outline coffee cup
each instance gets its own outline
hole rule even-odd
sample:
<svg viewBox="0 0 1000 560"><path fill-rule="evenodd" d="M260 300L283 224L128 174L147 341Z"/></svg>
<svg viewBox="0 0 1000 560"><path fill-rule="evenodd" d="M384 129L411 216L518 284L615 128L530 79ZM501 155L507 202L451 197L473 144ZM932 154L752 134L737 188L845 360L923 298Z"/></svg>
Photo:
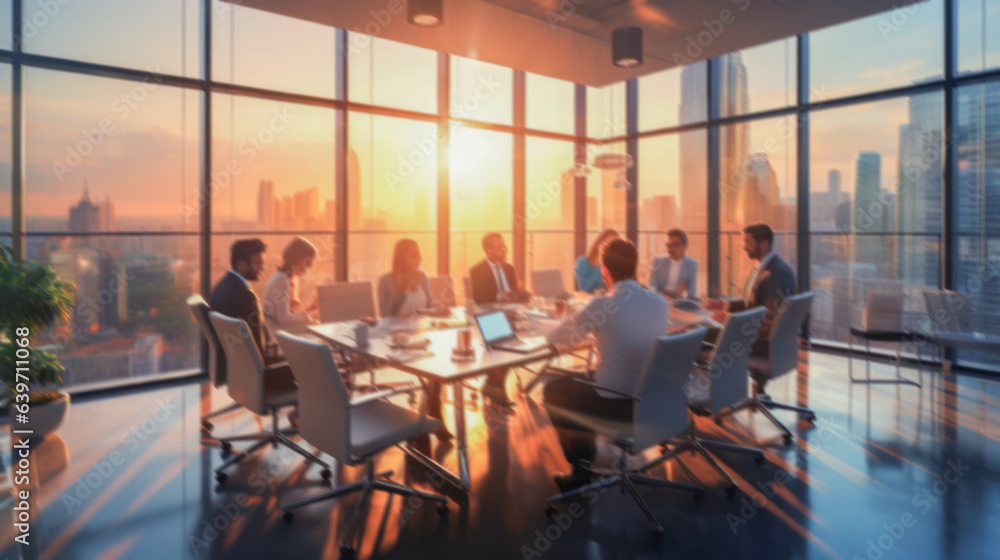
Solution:
<svg viewBox="0 0 1000 560"><path fill-rule="evenodd" d="M355 343L360 347L367 346L369 340L370 328L368 324L359 321L354 324L352 331Z"/></svg>

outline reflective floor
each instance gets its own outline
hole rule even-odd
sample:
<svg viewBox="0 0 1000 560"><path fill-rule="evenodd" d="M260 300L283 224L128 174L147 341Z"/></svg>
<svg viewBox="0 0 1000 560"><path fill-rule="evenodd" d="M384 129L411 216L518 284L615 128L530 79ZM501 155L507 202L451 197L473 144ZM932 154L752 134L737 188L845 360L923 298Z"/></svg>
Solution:
<svg viewBox="0 0 1000 560"><path fill-rule="evenodd" d="M683 493L664 489L640 488L666 530L659 541L652 537L645 517L629 497L614 489L562 507L553 519L544 514L545 497L557 492L550 475L567 468L540 400L540 390L518 399L517 415L506 417L469 409L472 490L467 496L454 490L394 449L380 456L378 469L395 469L395 480L445 494L452 499L450 515L441 518L430 505L375 494L360 540L360 558L532 558L621 559L625 558L912 559L1000 558L1000 383L972 377L924 373L924 387L849 385L845 357L803 351L799 374L777 381L769 390L775 401L807 404L819 415L815 425L798 422L790 411L777 413L797 434L792 445L784 445L777 430L762 415L742 412L722 426L699 420L701 436L765 448L766 460L759 466L748 456L717 454L739 483L740 491L730 498L723 492L722 479L696 456L684 460L711 489L699 504ZM237 466L225 485L216 484L211 470L223 461L217 441L200 431L198 416L230 402L224 394L194 383L170 387L74 401L67 424L32 448L30 547L12 544L14 505L9 441L5 445L1 520L5 558L51 558L336 558L339 536L358 496L299 509L293 523L284 522L278 505L328 489L316 468L285 449L267 449ZM217 419L214 434L244 433L268 427L249 413L241 412ZM360 478L361 468L335 468L335 485ZM432 451L443 463L455 469L455 449L441 446ZM653 475L688 481L676 465L655 469ZM599 461L607 465L614 459L613 447L601 443ZM875 364L873 375L894 375L893 366ZM916 370L904 369L904 376L917 379ZM517 393L513 376L508 391Z"/></svg>

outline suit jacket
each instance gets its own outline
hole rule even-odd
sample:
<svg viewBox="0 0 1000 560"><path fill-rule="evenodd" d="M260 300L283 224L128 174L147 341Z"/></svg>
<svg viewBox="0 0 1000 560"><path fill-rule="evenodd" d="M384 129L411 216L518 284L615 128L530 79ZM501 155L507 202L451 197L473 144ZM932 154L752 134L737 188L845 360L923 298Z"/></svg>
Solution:
<svg viewBox="0 0 1000 560"><path fill-rule="evenodd" d="M497 299L498 286L494 274L487 260L483 260L478 263L469 269L470 283L471 281L473 299L477 304L490 303L495 303ZM512 264L505 262L500 266L505 275L508 286L511 291L516 290L517 286L514 268Z"/></svg>
<svg viewBox="0 0 1000 560"><path fill-rule="evenodd" d="M266 356L263 331L264 317L259 299L252 289L247 286L240 277L230 271L214 286L209 303L211 309L227 316L244 320L248 325L259 350ZM223 345L226 341L219 340Z"/></svg>
<svg viewBox="0 0 1000 560"><path fill-rule="evenodd" d="M397 288L393 277L393 273L389 272L381 276L378 283L378 303L380 316L385 317L393 317L398 314L406 298L406 292ZM435 306L431 291L427 274L421 270L417 287L424 292L427 302L427 307L430 308Z"/></svg>
<svg viewBox="0 0 1000 560"><path fill-rule="evenodd" d="M649 283L650 287L654 292L662 293L666 291L671 269L676 263L667 255L654 258ZM678 281L686 284L686 297L690 299L697 298L698 262L686 254L680 264L681 269Z"/></svg>
<svg viewBox="0 0 1000 560"><path fill-rule="evenodd" d="M738 311L758 306L764 306L769 309L761 326L759 343L763 343L770 338L771 329L776 322L784 301L787 297L796 293L796 276L790 265L776 253L758 274L750 294L750 299L746 301L740 300L730 302L730 311Z"/></svg>

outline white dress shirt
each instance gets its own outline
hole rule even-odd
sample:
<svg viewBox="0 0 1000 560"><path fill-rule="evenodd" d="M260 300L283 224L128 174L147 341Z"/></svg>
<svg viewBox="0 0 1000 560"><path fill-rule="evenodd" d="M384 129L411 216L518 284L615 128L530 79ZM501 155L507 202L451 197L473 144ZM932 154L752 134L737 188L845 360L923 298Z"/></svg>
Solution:
<svg viewBox="0 0 1000 560"><path fill-rule="evenodd" d="M758 276L760 272L775 255L774 251L770 250L755 266L748 277L744 292L744 301L749 304L751 295L756 285Z"/></svg>
<svg viewBox="0 0 1000 560"><path fill-rule="evenodd" d="M676 292L679 287L679 280L684 262L683 256L677 260L671 259L670 265L670 269L668 273L667 288L670 291Z"/></svg>
<svg viewBox="0 0 1000 560"><path fill-rule="evenodd" d="M608 295L595 297L574 317L566 320L549 334L548 340L551 344L574 347L580 346L591 335L595 338L599 357L595 374L595 383L628 394L634 394L638 380L652 343L659 337L666 334L668 323L668 306L666 300L658 294L645 290L634 279L616 282ZM597 389L598 394L606 398L626 398L619 395Z"/></svg>

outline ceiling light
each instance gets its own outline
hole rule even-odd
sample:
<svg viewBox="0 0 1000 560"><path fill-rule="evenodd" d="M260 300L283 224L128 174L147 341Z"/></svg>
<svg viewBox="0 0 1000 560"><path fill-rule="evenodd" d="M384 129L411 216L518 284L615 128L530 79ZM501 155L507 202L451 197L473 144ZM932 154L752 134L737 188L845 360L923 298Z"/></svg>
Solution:
<svg viewBox="0 0 1000 560"><path fill-rule="evenodd" d="M641 27L624 27L613 30L612 39L612 60L614 65L623 68L631 68L642 64L643 60L643 47L642 43L643 31Z"/></svg>
<svg viewBox="0 0 1000 560"><path fill-rule="evenodd" d="M439 25L443 20L443 0L408 0L408 5L407 20L412 24L423 27L429 27Z"/></svg>

